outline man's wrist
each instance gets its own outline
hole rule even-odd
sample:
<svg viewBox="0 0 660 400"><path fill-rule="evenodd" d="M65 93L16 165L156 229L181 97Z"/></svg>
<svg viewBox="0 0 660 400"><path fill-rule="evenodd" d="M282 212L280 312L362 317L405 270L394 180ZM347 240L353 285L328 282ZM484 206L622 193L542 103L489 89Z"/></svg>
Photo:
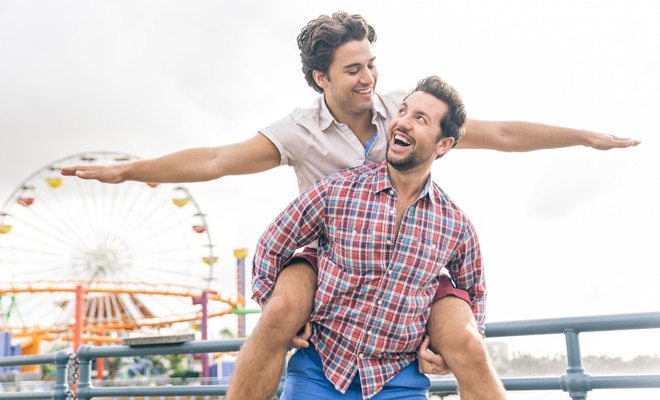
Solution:
<svg viewBox="0 0 660 400"><path fill-rule="evenodd" d="M118 164L114 167L116 167L117 180L118 178L119 182L123 182L131 180L136 180L131 176L131 172L132 166L136 163L134 162L130 162L128 163Z"/></svg>
<svg viewBox="0 0 660 400"><path fill-rule="evenodd" d="M595 144L595 137L593 133L593 132L588 131L584 130L577 130L576 133L577 139L577 143L580 145L587 147L593 148Z"/></svg>

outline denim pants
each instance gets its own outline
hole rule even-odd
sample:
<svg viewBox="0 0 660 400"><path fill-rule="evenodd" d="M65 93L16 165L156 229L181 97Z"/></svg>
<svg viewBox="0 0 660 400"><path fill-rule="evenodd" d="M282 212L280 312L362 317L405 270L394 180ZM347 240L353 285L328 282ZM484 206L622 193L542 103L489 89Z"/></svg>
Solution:
<svg viewBox="0 0 660 400"><path fill-rule="evenodd" d="M320 356L311 345L308 349L300 349L289 359L285 384L280 400L333 400L337 399L348 400L362 400L361 387L358 373L354 378L345 394L337 391L331 382L324 376ZM371 400L393 400L398 399L423 400L428 399L428 391L430 387L430 381L425 375L418 372L418 362L415 361L403 369L382 388Z"/></svg>

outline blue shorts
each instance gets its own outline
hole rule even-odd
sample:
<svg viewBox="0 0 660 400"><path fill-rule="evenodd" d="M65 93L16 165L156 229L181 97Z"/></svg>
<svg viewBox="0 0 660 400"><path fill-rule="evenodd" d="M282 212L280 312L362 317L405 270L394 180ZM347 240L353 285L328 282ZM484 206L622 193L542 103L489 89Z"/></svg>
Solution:
<svg viewBox="0 0 660 400"><path fill-rule="evenodd" d="M284 388L279 400L303 400L307 399L320 400L332 400L339 399L362 400L361 387L358 373L354 378L345 394L337 391L331 382L324 376L320 356L311 345L308 349L298 349L289 360ZM428 393L430 386L430 381L425 375L418 372L418 363L415 361L403 369L393 378L371 399L376 400L392 400L399 399L422 400L428 399Z"/></svg>

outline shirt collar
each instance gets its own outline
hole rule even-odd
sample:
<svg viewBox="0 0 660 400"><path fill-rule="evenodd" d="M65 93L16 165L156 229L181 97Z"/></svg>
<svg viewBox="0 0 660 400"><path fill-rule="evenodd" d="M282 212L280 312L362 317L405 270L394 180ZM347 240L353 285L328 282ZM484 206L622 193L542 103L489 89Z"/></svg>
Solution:
<svg viewBox="0 0 660 400"><path fill-rule="evenodd" d="M387 168L388 163L385 161L378 166L378 167L374 172L374 180L372 184L372 189L374 194L387 190L393 189ZM432 204L435 204L435 191L431 175L430 173L418 198L419 199L428 197Z"/></svg>
<svg viewBox="0 0 660 400"><path fill-rule="evenodd" d="M328 107L326 103L324 95L321 95L319 101L319 125L322 130L326 130L330 125L335 120ZM384 104L380 97L374 92L373 100L372 113L373 117L372 119L372 123L376 124L379 118L386 119L386 109Z"/></svg>
<svg viewBox="0 0 660 400"><path fill-rule="evenodd" d="M384 120L387 119L387 115L385 105L378 94L374 92L373 101L373 116L372 123L376 124L377 120L377 116Z"/></svg>
<svg viewBox="0 0 660 400"><path fill-rule="evenodd" d="M324 94L320 98L319 122L319 125L322 131L323 130L327 129L334 120L334 118L330 112L325 101Z"/></svg>

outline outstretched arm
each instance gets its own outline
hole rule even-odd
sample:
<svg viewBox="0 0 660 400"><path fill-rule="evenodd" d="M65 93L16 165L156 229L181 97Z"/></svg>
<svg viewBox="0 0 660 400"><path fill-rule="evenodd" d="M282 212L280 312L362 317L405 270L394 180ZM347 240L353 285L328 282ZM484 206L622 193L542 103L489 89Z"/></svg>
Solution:
<svg viewBox="0 0 660 400"><path fill-rule="evenodd" d="M607 150L615 148L624 148L638 145L640 141L627 138L621 138L611 135L582 130L521 121L487 121L468 119L464 136L457 144L457 148L470 149L490 149L508 152L520 152L576 146L581 145L600 150Z"/></svg>
<svg viewBox="0 0 660 400"><path fill-rule="evenodd" d="M83 179L93 179L106 183L121 183L125 181L158 182L162 183L207 181L229 175L249 174L264 171L280 165L280 154L276 146L260 132L252 138L243 142L212 148L196 148L184 150L157 158L104 166L100 165L92 166L68 166L61 169L61 174L69 176L77 176Z"/></svg>

